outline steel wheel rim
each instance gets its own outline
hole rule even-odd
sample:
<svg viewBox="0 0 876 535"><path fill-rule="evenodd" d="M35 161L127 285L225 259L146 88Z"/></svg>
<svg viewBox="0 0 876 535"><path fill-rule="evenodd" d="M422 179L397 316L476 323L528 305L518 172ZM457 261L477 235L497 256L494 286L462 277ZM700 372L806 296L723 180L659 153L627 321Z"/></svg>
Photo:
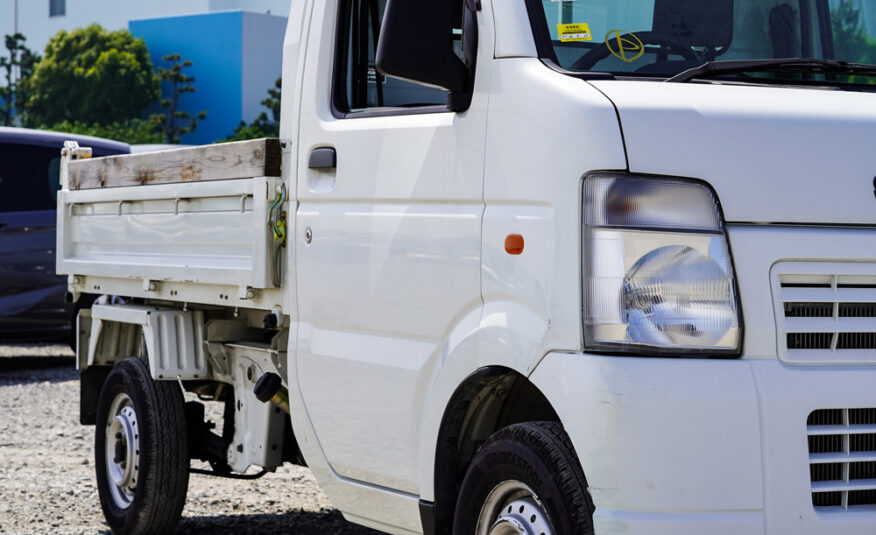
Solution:
<svg viewBox="0 0 876 535"><path fill-rule="evenodd" d="M481 508L478 519L476 535L554 535L554 531L548 514L541 501L528 485L515 479L501 483L492 489Z"/></svg>
<svg viewBox="0 0 876 535"><path fill-rule="evenodd" d="M105 433L105 441L104 460L106 468L106 479L112 500L119 509L127 509L133 502L139 476L140 464L139 429L139 421L130 398L126 393L120 393L113 399L108 412Z"/></svg>

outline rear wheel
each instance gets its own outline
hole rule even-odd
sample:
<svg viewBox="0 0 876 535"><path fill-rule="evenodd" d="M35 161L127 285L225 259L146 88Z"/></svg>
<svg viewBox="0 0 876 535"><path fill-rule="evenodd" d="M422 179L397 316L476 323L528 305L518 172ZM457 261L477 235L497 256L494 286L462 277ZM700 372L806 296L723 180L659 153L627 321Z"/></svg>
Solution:
<svg viewBox="0 0 876 535"><path fill-rule="evenodd" d="M152 381L146 360L131 358L121 362L110 372L102 388L98 404L95 440L95 462L99 497L106 520L115 533L125 534L169 533L179 520L187 493L189 463L183 395L176 383Z"/></svg>
<svg viewBox="0 0 876 535"><path fill-rule="evenodd" d="M454 535L573 535L593 533L592 519L593 507L585 479L568 437L560 424L553 422L532 422L509 426L493 434L479 449L467 471L458 498L454 520Z"/></svg>

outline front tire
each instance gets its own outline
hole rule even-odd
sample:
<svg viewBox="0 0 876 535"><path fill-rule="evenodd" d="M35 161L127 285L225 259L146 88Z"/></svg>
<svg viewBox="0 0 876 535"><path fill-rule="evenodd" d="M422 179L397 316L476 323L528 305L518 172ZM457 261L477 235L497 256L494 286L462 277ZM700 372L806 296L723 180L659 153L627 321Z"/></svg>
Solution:
<svg viewBox="0 0 876 535"><path fill-rule="evenodd" d="M106 378L98 402L95 441L95 461L98 491L105 518L114 533L128 535L171 532L181 516L188 488L189 462L183 396L180 388L174 382L152 381L146 360L130 358L118 363Z"/></svg>
<svg viewBox="0 0 876 535"><path fill-rule="evenodd" d="M571 535L593 534L592 515L594 509L584 476L567 435L558 422L530 422L510 426L497 431L484 443L475 455L465 475L456 505L453 533L457 535L501 535L506 534Z"/></svg>

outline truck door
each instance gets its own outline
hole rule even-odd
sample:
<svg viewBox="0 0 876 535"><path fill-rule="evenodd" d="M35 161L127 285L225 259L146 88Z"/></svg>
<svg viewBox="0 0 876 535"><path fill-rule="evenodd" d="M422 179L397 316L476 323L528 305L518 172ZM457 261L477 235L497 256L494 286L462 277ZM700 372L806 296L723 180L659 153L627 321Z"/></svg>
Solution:
<svg viewBox="0 0 876 535"><path fill-rule="evenodd" d="M301 96L296 252L297 256L299 309L298 374L305 405L328 461L341 477L417 494L416 461L420 413L426 384L467 315L476 314L480 306L481 224L483 212L483 158L486 124L486 91L476 91L472 105L464 114L447 111L445 91L383 76L374 69L374 50L386 0L339 0L315 3ZM452 31L459 40L461 30Z"/></svg>
<svg viewBox="0 0 876 535"><path fill-rule="evenodd" d="M66 279L55 275L55 209L60 158L60 151L56 148L5 143L0 145L0 338L38 341L48 335L58 339L69 329L71 313L70 305L65 304Z"/></svg>

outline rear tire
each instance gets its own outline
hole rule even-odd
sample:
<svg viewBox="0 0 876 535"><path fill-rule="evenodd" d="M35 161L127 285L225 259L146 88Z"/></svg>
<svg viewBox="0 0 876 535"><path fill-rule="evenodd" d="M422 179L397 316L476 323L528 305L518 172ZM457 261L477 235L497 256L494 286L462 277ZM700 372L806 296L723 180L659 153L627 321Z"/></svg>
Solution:
<svg viewBox="0 0 876 535"><path fill-rule="evenodd" d="M106 378L98 402L95 438L95 460L97 483L101 505L108 524L116 534L154 534L171 532L180 518L186 497L189 475L189 461L183 395L177 383L152 380L147 363L144 359L130 358L118 363Z"/></svg>
<svg viewBox="0 0 876 535"><path fill-rule="evenodd" d="M453 533L457 535L490 535L496 533L533 533L549 535L593 534L592 516L594 509L584 476L568 436L558 422L530 422L510 426L497 431L484 443L475 455L464 477L455 510Z"/></svg>

